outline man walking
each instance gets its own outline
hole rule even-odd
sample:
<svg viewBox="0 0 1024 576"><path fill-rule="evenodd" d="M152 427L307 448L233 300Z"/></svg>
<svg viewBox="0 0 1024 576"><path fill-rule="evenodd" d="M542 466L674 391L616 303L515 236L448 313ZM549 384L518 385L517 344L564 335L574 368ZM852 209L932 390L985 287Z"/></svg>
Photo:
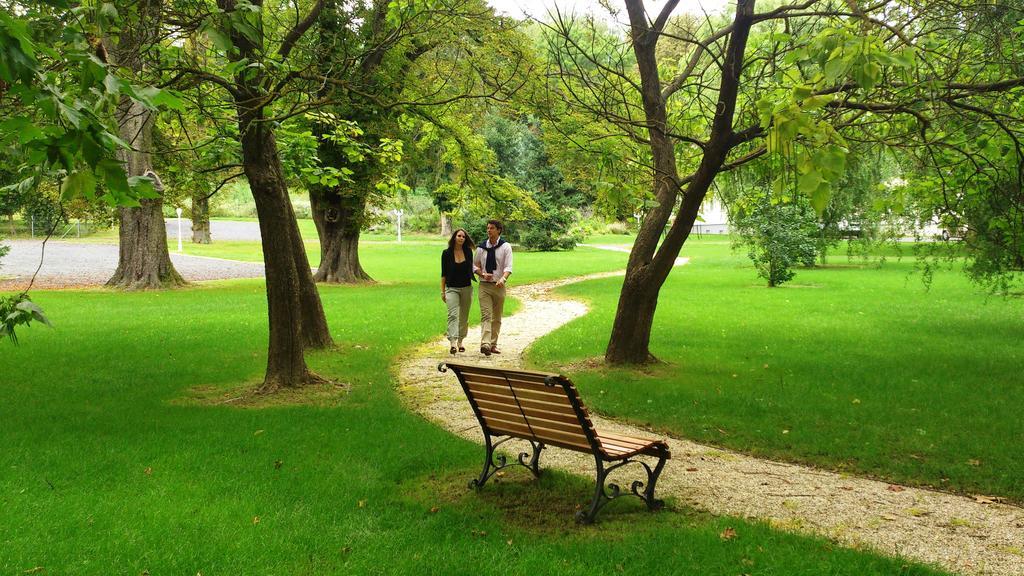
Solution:
<svg viewBox="0 0 1024 576"><path fill-rule="evenodd" d="M479 297L481 316L481 352L485 355L500 354L497 345L502 319L503 309L506 293L506 282L512 271L512 252L511 245L500 237L503 227L499 220L489 220L487 224L487 240L476 247L474 258L474 271L480 278Z"/></svg>

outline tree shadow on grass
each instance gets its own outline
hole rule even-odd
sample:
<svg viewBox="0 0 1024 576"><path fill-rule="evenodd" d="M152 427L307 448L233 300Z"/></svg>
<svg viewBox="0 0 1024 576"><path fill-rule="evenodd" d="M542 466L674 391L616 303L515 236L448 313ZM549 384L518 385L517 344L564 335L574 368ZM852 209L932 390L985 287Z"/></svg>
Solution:
<svg viewBox="0 0 1024 576"><path fill-rule="evenodd" d="M432 474L406 480L401 485L402 498L424 507L433 513L445 508L452 508L464 514L481 517L500 517L505 525L528 533L542 535L576 535L585 534L597 537L615 539L628 532L624 528L635 529L638 522L653 521L653 515L638 498L623 497L607 504L598 514L596 523L592 525L576 524L575 513L588 506L594 492L593 480L553 470L543 470L540 478L535 479L527 470L516 467L496 473L481 490L468 487L468 482L480 473L476 468L465 468ZM671 509L671 501L665 508Z"/></svg>
<svg viewBox="0 0 1024 576"><path fill-rule="evenodd" d="M168 401L173 405L196 406L226 406L244 409L257 409L287 406L306 406L329 407L338 405L347 395L350 388L349 384L328 380L323 380L296 388L283 388L268 394L258 392L260 382L254 382L206 385L196 385L184 390L183 395Z"/></svg>

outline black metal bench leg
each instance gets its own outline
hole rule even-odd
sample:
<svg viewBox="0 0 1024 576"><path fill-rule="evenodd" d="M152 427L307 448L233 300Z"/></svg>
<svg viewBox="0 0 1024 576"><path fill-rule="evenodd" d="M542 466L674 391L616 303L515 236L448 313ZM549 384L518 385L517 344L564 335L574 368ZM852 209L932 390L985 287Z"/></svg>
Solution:
<svg viewBox="0 0 1024 576"><path fill-rule="evenodd" d="M469 483L470 488L478 489L482 488L492 474L500 467L504 465L504 456L498 455L502 461L496 466L493 460L495 448L491 440L491 436L485 433L485 461L479 478L471 480Z"/></svg>
<svg viewBox="0 0 1024 576"><path fill-rule="evenodd" d="M588 510L581 510L576 513L576 522L583 524L592 524L599 510L608 499L605 489L604 484L607 474L602 461L596 457L596 481L594 497Z"/></svg>
<svg viewBox="0 0 1024 576"><path fill-rule="evenodd" d="M667 460L667 456L662 455L653 471L648 468L648 481L644 491L643 499L649 510L654 511L664 508L664 500L654 499L656 484L658 480Z"/></svg>
<svg viewBox="0 0 1024 576"><path fill-rule="evenodd" d="M529 441L532 448L532 453L521 452L518 459L520 464L529 469L535 478L539 478L541 473L539 466L539 461L541 453L546 447L544 443L540 442ZM526 461L528 457L530 461Z"/></svg>

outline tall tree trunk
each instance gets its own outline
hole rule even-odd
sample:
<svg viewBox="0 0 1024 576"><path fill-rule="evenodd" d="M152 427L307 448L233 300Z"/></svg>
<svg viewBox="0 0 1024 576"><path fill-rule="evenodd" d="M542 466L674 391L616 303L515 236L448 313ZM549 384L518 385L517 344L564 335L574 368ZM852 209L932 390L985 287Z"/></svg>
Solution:
<svg viewBox="0 0 1024 576"><path fill-rule="evenodd" d="M669 1L653 28L640 0L626 0L631 26L631 38L641 79L641 93L650 139L654 175L653 190L658 203L643 222L631 252L605 358L610 364L631 364L648 362L654 358L649 349L651 331L660 290L691 231L702 203L730 148L733 132L732 123L746 43L753 20L755 0L738 0L733 27L727 46L718 101L709 139L697 171L690 177L676 218L660 246L658 240L673 211L681 182L678 176L673 143L668 134L666 103L662 96L655 47L661 31L657 26L663 24L679 0Z"/></svg>
<svg viewBox="0 0 1024 576"><path fill-rule="evenodd" d="M210 230L209 205L209 199L204 193L200 192L192 195L192 216L191 220L192 234L192 242L198 244L210 244L212 240Z"/></svg>
<svg viewBox="0 0 1024 576"><path fill-rule="evenodd" d="M295 388L321 379L307 369L303 352L308 345L327 346L331 341L319 296L313 279L290 200L273 126L265 117L265 107L270 100L266 90L266 79L261 72L247 72L237 74L231 90L235 105L241 141L243 170L248 180L256 206L259 221L264 258L268 306L269 338L266 375L258 392L270 393L283 388ZM233 28L230 34L232 42L238 50L237 58L257 60L260 56L261 44ZM235 0L217 0L218 7L229 14L238 9Z"/></svg>
<svg viewBox="0 0 1024 576"><path fill-rule="evenodd" d="M443 237L449 237L452 233L452 219L450 215L442 212L440 214L440 235Z"/></svg>
<svg viewBox="0 0 1024 576"><path fill-rule="evenodd" d="M316 189L310 191L311 211L321 244L321 261L314 277L317 282L342 283L357 283L373 281L360 264L358 248L362 222L366 206L366 196L356 189L342 193L335 189Z"/></svg>
<svg viewBox="0 0 1024 576"><path fill-rule="evenodd" d="M122 208L118 209L119 225L119 257L117 269L106 286L128 289L154 289L180 286L186 283L174 268L169 256L165 224L162 212L164 199L142 199L139 207ZM119 159L123 161L129 177L143 175L152 170L149 152L151 148L153 120L151 113L136 102L124 99L118 109L119 133L122 139L131 144L132 149L118 152Z"/></svg>
<svg viewBox="0 0 1024 576"><path fill-rule="evenodd" d="M242 150L244 170L255 201L261 233L266 277L269 329L270 333L266 375L259 392L268 393L283 388L297 387L318 379L307 368L303 354L307 339L304 335L304 326L307 322L302 296L311 289L315 293L311 272L302 246L295 246L299 236L296 222L283 176L274 133L266 123L243 121Z"/></svg>
<svg viewBox="0 0 1024 576"><path fill-rule="evenodd" d="M140 207L119 209L119 261L115 274L107 281L107 286L130 289L151 289L185 285L184 281L171 263L167 246L166 230L162 214L163 196L153 199L143 200ZM115 44L108 38L103 41L112 63L136 76L142 74L146 68L144 57L150 47L158 41L162 0L140 0L123 20L124 24ZM118 157L124 164L128 177L141 176L153 170L150 156L154 118L152 113L133 100L123 97L119 103L117 113L119 136L132 147L118 152ZM162 185L157 190L162 193Z"/></svg>
<svg viewBox="0 0 1024 576"><path fill-rule="evenodd" d="M333 345L321 299L318 292L305 249L305 245L300 233L289 197L288 206L291 213L292 225L290 229L293 258L300 276L300 303L303 315L302 332L305 346L312 348L326 348Z"/></svg>

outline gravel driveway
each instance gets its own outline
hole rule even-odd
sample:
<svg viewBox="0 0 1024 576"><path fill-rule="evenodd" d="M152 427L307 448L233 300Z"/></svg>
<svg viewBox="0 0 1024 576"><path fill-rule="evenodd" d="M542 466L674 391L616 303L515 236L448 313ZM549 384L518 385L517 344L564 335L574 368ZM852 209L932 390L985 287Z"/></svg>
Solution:
<svg viewBox="0 0 1024 576"><path fill-rule="evenodd" d="M225 240L246 241L257 241L262 240L258 222L252 221L236 221L210 220L211 236L215 242ZM165 222L167 237L169 241L176 241L178 237L178 224L176 218L167 218ZM191 220L183 217L181 225L183 242L190 242L192 237Z"/></svg>
<svg viewBox="0 0 1024 576"><path fill-rule="evenodd" d="M50 240L46 245L45 257L34 287L41 288L55 288L75 286L92 286L103 285L113 274L117 266L119 250L118 245L73 243ZM258 278L264 276L264 268L262 263L247 262L176 254L172 253L171 258L177 271L187 280L196 281L235 278ZM39 264L42 242L37 240L12 240L4 242L11 247L10 253L0 261L0 290L19 290L24 288Z"/></svg>

